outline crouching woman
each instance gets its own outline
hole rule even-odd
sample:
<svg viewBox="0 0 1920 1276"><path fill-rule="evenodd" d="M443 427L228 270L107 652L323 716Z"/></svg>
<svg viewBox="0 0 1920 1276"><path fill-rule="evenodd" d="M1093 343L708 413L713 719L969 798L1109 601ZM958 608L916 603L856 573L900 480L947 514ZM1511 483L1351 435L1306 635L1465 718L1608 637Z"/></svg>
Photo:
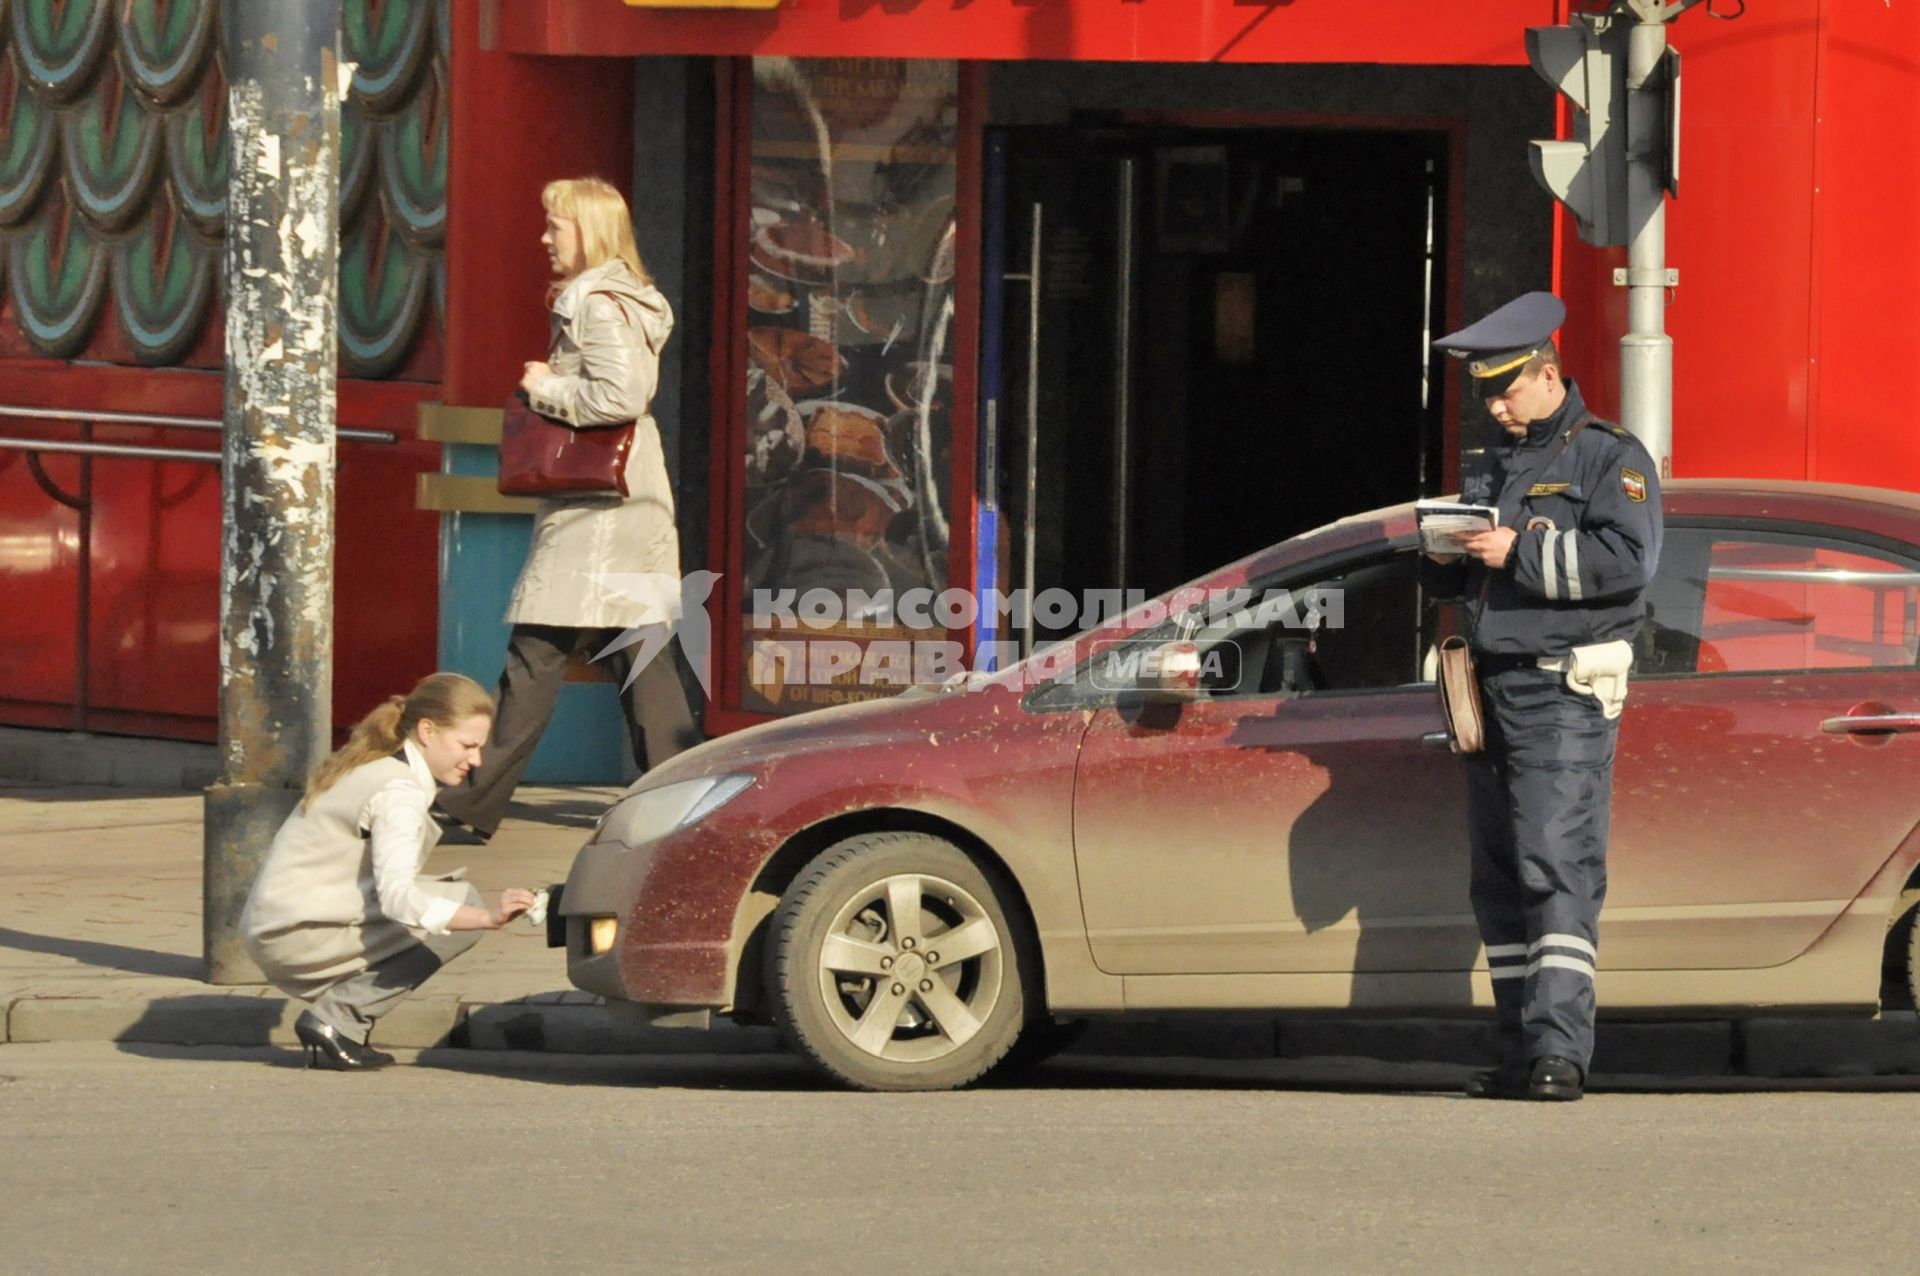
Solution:
<svg viewBox="0 0 1920 1276"><path fill-rule="evenodd" d="M465 881L423 877L420 870L441 835L428 811L440 784L459 784L478 763L493 721L494 702L478 684L458 674L436 673L372 711L354 728L349 741L316 769L302 803L280 828L246 904L241 923L245 947L274 986L310 1004L294 1024L308 1064L357 1071L392 1062L366 1044L374 1022L453 958L531 907L534 896L524 889L506 889L492 907Z"/></svg>

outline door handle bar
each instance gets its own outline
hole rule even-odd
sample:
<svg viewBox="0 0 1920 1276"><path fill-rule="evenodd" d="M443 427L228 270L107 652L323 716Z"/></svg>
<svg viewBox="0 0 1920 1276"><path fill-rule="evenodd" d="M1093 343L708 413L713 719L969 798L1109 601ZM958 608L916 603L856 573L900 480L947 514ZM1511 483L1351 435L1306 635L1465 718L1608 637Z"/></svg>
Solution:
<svg viewBox="0 0 1920 1276"><path fill-rule="evenodd" d="M1920 731L1920 714L1910 713L1890 713L1849 716L1841 716L1824 719L1821 725L1822 731L1830 734L1853 733L1896 733Z"/></svg>

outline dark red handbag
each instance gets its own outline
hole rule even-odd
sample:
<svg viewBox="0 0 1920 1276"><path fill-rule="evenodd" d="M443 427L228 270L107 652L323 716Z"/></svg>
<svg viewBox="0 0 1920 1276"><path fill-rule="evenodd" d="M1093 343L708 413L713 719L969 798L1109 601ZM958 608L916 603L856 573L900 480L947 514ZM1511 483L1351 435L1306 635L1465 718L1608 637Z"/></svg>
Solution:
<svg viewBox="0 0 1920 1276"><path fill-rule="evenodd" d="M629 495L625 473L636 427L635 421L577 428L535 412L523 391L516 391L506 404L500 447L498 489L502 495L547 497L554 496Z"/></svg>

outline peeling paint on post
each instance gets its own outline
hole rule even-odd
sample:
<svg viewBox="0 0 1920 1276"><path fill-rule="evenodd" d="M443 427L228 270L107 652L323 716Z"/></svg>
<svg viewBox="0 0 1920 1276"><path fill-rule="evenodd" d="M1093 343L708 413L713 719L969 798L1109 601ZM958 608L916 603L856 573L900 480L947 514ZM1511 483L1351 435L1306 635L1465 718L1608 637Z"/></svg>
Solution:
<svg viewBox="0 0 1920 1276"><path fill-rule="evenodd" d="M340 67L335 53L341 0L251 0L225 9L231 145L225 267L227 284L220 736L223 777L206 795L203 931L206 978L214 984L254 982L262 977L240 943L240 911L276 830L298 801L308 774L330 750L331 705Z"/></svg>

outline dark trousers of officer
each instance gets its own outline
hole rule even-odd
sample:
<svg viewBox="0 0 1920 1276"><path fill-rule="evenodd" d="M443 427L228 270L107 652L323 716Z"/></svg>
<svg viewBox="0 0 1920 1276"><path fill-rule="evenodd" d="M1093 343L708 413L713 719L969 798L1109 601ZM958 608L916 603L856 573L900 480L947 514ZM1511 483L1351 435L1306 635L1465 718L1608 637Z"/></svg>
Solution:
<svg viewBox="0 0 1920 1276"><path fill-rule="evenodd" d="M578 645L595 655L623 632L616 629L595 630L533 625L514 625L500 683L495 721L482 763L461 788L442 788L437 801L442 811L470 827L490 835L504 819L510 800L554 711L570 655ZM643 772L701 742L677 668L676 643L668 642L638 674L631 686L626 685L636 648L631 645L600 660L619 683L635 764Z"/></svg>
<svg viewBox="0 0 1920 1276"><path fill-rule="evenodd" d="M1618 720L1605 718L1597 699L1571 691L1557 672L1524 667L1483 675L1480 686L1487 725L1486 750L1469 757L1469 811L1472 845L1471 900L1488 956L1498 1023L1508 1060L1518 1062L1559 1055L1586 1070L1593 1051L1595 1006L1593 974L1597 953L1597 924L1605 893L1612 776Z"/></svg>

